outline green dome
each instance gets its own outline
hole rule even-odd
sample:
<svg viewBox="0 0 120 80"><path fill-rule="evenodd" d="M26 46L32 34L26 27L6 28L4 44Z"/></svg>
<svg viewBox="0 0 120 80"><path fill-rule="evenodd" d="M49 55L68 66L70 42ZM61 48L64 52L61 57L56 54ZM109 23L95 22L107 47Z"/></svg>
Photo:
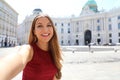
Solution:
<svg viewBox="0 0 120 80"><path fill-rule="evenodd" d="M85 4L83 8L85 8L87 6L92 10L95 12L97 12L97 4L95 0L87 0L89 1Z"/></svg>
<svg viewBox="0 0 120 80"><path fill-rule="evenodd" d="M97 5L96 1L92 0L88 0L88 2L84 5L87 6L85 5L90 5L97 6Z"/></svg>

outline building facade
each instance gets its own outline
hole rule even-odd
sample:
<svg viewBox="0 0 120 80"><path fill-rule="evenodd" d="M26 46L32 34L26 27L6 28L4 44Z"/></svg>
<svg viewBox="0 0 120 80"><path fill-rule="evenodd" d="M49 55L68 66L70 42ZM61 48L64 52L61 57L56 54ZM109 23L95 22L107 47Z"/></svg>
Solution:
<svg viewBox="0 0 120 80"><path fill-rule="evenodd" d="M60 19L58 18L54 19L53 17L53 20L56 26L59 38L59 43L62 45L68 46L71 45L88 45L90 43L95 43L97 45L102 45L111 44L120 43L120 8L113 9L109 11L98 11L97 7L97 3L93 0L88 0L85 5L84 5L80 14L78 17L72 17L67 19L65 18Z"/></svg>
<svg viewBox="0 0 120 80"><path fill-rule="evenodd" d="M120 8L115 9L108 11L99 11L97 7L97 4L95 0L88 0L85 5L84 5L80 14L78 17L75 17L73 16L69 18L52 18L53 21L56 28L58 34L59 42L62 46L79 45L88 45L90 43L95 43L97 45L103 45L111 43L112 44L116 43L120 43ZM25 20L22 24L25 29L29 30L33 17L34 19L34 14L25 19ZM21 44L27 43L28 40L27 39ZM28 32L30 31L27 31L27 38L28 36ZM24 37L26 37L25 34ZM19 39L24 39L22 38L21 38ZM24 25L25 24L27 25Z"/></svg>
<svg viewBox="0 0 120 80"><path fill-rule="evenodd" d="M19 45L26 44L28 43L28 39L30 30L32 23L33 20L35 16L36 16L42 13L42 10L40 9L34 9L33 12L33 14L29 16L26 16L25 20L20 24L18 25L17 32L17 40Z"/></svg>
<svg viewBox="0 0 120 80"><path fill-rule="evenodd" d="M17 26L18 22L18 13L8 4L3 0L0 0L0 47L2 47L13 46L17 44L16 31Z"/></svg>

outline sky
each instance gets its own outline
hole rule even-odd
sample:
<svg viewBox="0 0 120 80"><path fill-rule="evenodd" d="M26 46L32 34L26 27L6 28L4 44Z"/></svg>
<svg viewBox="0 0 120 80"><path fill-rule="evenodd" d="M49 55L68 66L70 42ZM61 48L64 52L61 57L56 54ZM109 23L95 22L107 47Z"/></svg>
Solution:
<svg viewBox="0 0 120 80"><path fill-rule="evenodd" d="M43 12L44 13L48 14L51 17L55 17L59 18L66 17L70 17L72 15L76 16L76 17L80 15L82 8L88 0L4 0L19 14L18 17L18 23L22 23L22 22L25 18L27 16L31 15L33 10L36 8L40 8ZM113 8L115 8L120 7L119 2L120 4L120 0L95 0L98 6L98 10L105 9L107 11Z"/></svg>

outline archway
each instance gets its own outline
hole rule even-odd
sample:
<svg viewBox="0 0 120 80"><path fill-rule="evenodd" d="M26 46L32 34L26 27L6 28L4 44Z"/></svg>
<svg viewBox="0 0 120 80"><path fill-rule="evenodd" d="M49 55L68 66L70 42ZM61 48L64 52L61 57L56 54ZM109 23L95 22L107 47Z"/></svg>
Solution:
<svg viewBox="0 0 120 80"><path fill-rule="evenodd" d="M90 30L86 30L84 34L84 44L87 45L90 43L91 43L91 31Z"/></svg>

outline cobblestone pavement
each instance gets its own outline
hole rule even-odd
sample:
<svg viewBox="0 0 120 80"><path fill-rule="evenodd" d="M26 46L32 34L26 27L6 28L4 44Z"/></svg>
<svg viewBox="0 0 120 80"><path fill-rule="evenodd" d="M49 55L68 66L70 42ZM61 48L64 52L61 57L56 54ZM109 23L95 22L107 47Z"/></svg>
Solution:
<svg viewBox="0 0 120 80"><path fill-rule="evenodd" d="M63 64L62 73L63 75L61 80L120 80L120 51L116 52L112 51L97 51L93 53L89 52L74 52L74 53L71 51L66 51L68 52L63 52ZM2 58L7 55L11 54L11 53L13 50L13 48L0 48L0 58ZM22 72L20 73L15 77L11 80L21 80L22 74Z"/></svg>

